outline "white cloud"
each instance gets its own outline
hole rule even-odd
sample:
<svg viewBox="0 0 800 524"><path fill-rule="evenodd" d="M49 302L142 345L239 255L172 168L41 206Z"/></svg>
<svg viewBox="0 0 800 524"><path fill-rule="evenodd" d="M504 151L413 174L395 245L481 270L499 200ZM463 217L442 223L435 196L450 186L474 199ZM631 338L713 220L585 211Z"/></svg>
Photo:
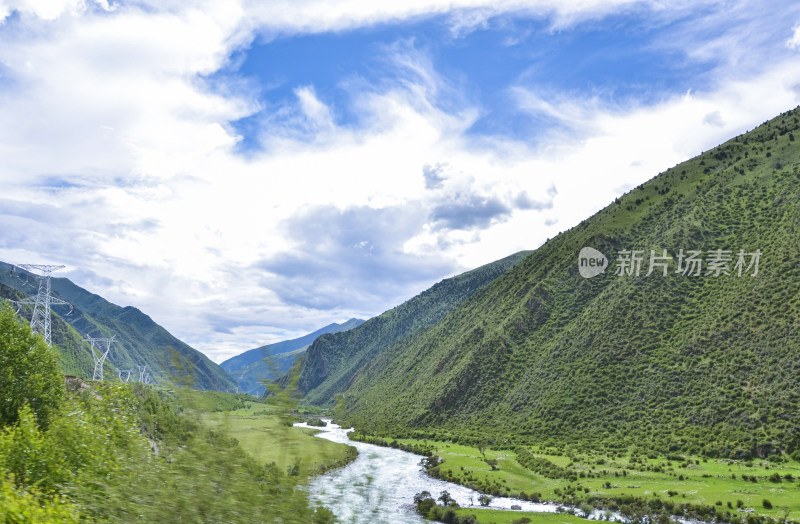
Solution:
<svg viewBox="0 0 800 524"><path fill-rule="evenodd" d="M800 46L800 23L792 28L793 34L791 38L786 41L786 46L790 49L797 50Z"/></svg>
<svg viewBox="0 0 800 524"><path fill-rule="evenodd" d="M282 0L267 2L253 0L248 3L248 9L258 21L264 32L275 35L290 33L308 33L328 31L342 31L359 27L429 16L440 15L451 15L453 34L462 34L483 23L489 18L507 13L521 13L538 17L552 16L554 28L563 28L583 20L599 17L622 7L644 6L657 9L661 2L654 0L497 0L490 2L486 0L410 0L402 2L371 2L360 0L345 0L333 3L322 0Z"/></svg>
<svg viewBox="0 0 800 524"><path fill-rule="evenodd" d="M517 109L558 121L561 129L534 146L521 140L474 136L467 133L482 111L456 83L441 77L429 52L407 39L385 49L390 66L403 73L401 82L351 86L351 109L360 116L357 129L336 123L336 108L310 84L294 86L295 101L279 115L267 114L260 132L266 150L245 159L233 152L238 138L229 123L263 109L250 93L233 83L212 88L203 79L226 65L233 51L247 46L258 32L271 36L349 28L440 13L451 15L452 28L463 33L504 12L545 13L557 28L619 9L659 9L657 2L610 1L538 2L422 1L383 3L353 1L333 5L322 2L225 2L128 4L102 14L77 1L28 7L0 2L0 18L16 8L26 14L13 31L0 30L0 78L10 81L0 86L0 179L5 190L0 205L0 259L12 262L68 263L77 282L121 305L134 304L175 333L218 360L285 336L297 336L335 320L378 313L443 276L436 273L476 266L538 244L607 204L624 188L635 186L662 170L797 104L800 74L789 59L772 60L758 74L737 76L734 68L694 95L671 94L652 106L634 101L612 102L515 86ZM359 286L357 272L342 269L353 246L358 246L360 268L378 289L381 276L370 256L422 261L412 289L396 283L391 294L372 295ZM375 223L341 245L326 245L325 227L371 217ZM336 275L336 286L310 275L276 281L291 262L317 264ZM324 310L312 307L316 289L327 300L349 287L359 292L359 301ZM285 224L307 225L314 218L323 222L314 237L286 234ZM483 221L464 220L467 209L484 212ZM413 221L400 216L403 207L414 210Z"/></svg>
<svg viewBox="0 0 800 524"><path fill-rule="evenodd" d="M32 15L45 20L53 20L65 13L78 14L84 11L92 5L106 11L112 11L114 6L108 4L107 0L94 0L88 4L86 0L2 0L0 3L0 23L14 11L28 15Z"/></svg>

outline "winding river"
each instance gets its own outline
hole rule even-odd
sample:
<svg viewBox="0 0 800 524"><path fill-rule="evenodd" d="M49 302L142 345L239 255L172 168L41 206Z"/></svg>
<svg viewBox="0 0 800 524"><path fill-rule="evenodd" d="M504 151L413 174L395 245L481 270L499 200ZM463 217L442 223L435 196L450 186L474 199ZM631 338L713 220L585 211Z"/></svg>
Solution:
<svg viewBox="0 0 800 524"><path fill-rule="evenodd" d="M357 448L358 456L351 464L312 479L309 486L309 495L312 502L321 504L331 510L341 522L357 524L422 524L428 522L414 512L413 496L422 491L429 491L435 499L445 490L463 507L478 506L478 492L459 485L432 478L425 474L419 463L422 456L396 449L378 446L349 440L347 433L351 431L329 422L316 436L340 443L346 443ZM489 509L510 509L513 504L526 511L555 512L556 506L503 497L492 498ZM296 426L309 427L304 423Z"/></svg>

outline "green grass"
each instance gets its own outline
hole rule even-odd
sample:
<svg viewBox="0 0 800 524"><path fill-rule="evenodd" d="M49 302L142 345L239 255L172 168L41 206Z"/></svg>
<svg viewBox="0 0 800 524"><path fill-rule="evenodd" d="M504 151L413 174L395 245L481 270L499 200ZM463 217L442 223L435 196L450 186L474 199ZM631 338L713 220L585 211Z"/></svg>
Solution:
<svg viewBox="0 0 800 524"><path fill-rule="evenodd" d="M534 513L529 512L466 508L461 508L455 512L460 515L474 515L481 524L510 524L514 521L526 517L530 519L530 524L586 524L587 520L568 514Z"/></svg>
<svg viewBox="0 0 800 524"><path fill-rule="evenodd" d="M358 372L335 384L333 371L305 400L319 402L314 392L324 388L342 392L335 415L345 424L383 436L447 440L475 445L484 439L497 448L509 443L612 452L678 452L714 458L784 457L800 461L800 344L799 244L800 189L800 109L796 109L662 173L618 198L604 209L542 245L527 258L460 302L429 326L398 339L373 332L375 352L357 362ZM731 250L731 276L677 275L679 251L701 250L706 265L712 250ZM617 254L630 249L672 255L669 274L647 274L648 259L639 277L615 275ZM316 354L310 351L300 376L317 376L351 354L320 343ZM588 245L606 254L612 267L589 281L578 273L578 252ZM752 253L757 249L762 253L757 277L746 271L738 278L735 269L736 252ZM351 333L366 332L367 324ZM412 300L392 311L411 306Z"/></svg>
<svg viewBox="0 0 800 524"><path fill-rule="evenodd" d="M245 407L229 411L219 412L206 412L201 414L201 421L212 428L219 429L238 441L239 446L256 460L268 464L273 462L284 472L299 460L298 477L306 478L346 464L354 459L356 455L355 448L312 436L320 430L287 426L271 406L261 403L245 401Z"/></svg>
<svg viewBox="0 0 800 524"><path fill-rule="evenodd" d="M516 460L516 454L509 450L485 450L487 459L497 459L498 471L492 471L477 448L447 442L398 439L401 444L433 446L434 453L445 460L439 469L448 480L504 496L518 496L521 491L527 494L540 493L542 501L562 502L569 499L569 493L576 492L578 501L592 496L615 497L627 495L645 499L656 497L678 504L691 504L714 505L719 509L737 514L737 502L742 501L742 508L753 508L756 513L777 518L787 517L791 520L800 520L800 464L796 462L773 464L763 460L756 460L751 462L691 457L684 461L641 457L633 464L630 456L608 455L601 453L575 453L570 456L549 454L541 452L535 454L567 469L578 478L574 482L564 478L551 479L522 467ZM782 477L781 482L770 482L769 477L777 472ZM763 508L762 502L766 498L774 506L770 510ZM756 478L757 482L744 480L743 476ZM787 474L792 475L793 481L784 480Z"/></svg>

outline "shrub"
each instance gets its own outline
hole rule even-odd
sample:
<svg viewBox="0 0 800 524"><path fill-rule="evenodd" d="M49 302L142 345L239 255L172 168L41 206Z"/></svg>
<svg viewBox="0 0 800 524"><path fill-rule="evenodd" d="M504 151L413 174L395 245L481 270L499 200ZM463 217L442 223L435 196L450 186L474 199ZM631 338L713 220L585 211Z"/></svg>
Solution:
<svg viewBox="0 0 800 524"><path fill-rule="evenodd" d="M59 357L54 349L46 345L42 337L33 333L28 325L22 323L17 319L13 310L3 301L0 305L0 389L3 393L0 403L0 424L9 425L17 423L19 410L26 405L30 406L40 427L46 428L54 414L60 406L65 395L64 379L59 367Z"/></svg>
<svg viewBox="0 0 800 524"><path fill-rule="evenodd" d="M35 489L15 489L13 480L9 478L0 481L0 515L7 516L5 522L20 522L29 523L46 522L68 524L76 524L80 522L78 512L75 507L64 500L60 497L44 498Z"/></svg>

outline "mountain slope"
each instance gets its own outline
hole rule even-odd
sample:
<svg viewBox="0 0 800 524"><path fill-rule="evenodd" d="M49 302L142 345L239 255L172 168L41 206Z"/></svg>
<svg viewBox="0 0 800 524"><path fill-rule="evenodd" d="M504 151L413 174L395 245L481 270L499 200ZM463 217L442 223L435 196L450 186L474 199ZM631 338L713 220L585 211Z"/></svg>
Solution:
<svg viewBox="0 0 800 524"><path fill-rule="evenodd" d="M399 342L363 363L348 383L340 408L346 422L374 433L432 435L558 445L566 443L613 450L631 447L741 457L797 452L800 447L800 247L800 146L793 133L800 131L800 110L794 109L749 132L661 174L622 197L586 221L544 244L523 262L456 307L431 328ZM729 275L706 274L706 265L698 277L676 273L680 251L698 250L707 265L718 249L730 250ZM587 246L606 254L610 268L588 280L579 274L578 255ZM644 251L641 275L616 274L625 250ZM761 253L758 275L752 267L739 276L736 266L739 251ZM647 277L651 249L657 257L665 248L672 257L665 277L660 266Z"/></svg>
<svg viewBox="0 0 800 524"><path fill-rule="evenodd" d="M269 364L263 360L268 357L279 374L286 373L291 367L295 360L303 355L307 347L318 337L323 334L343 332L363 324L363 320L353 318L341 324L333 323L309 334L301 337L255 348L222 362L220 366L231 375L238 385L241 391L254 395L262 395L265 389L261 382L274 378Z"/></svg>
<svg viewBox="0 0 800 524"><path fill-rule="evenodd" d="M235 385L227 373L201 353L173 336L144 313L133 307L120 307L76 285L66 278L51 278L53 293L75 306L71 315L59 316L67 312L68 308L61 307L53 309L53 342L62 354L62 362L77 362L71 367L65 366L65 372L91 378L93 364L88 345L81 340L87 335L94 337L116 337L104 367L106 379L115 377L115 369L135 369L139 365L147 365L147 371L158 381L176 378L198 389L233 389ZM36 292L36 280L34 276L18 268L12 276L10 264L0 262L0 282L17 291L29 294Z"/></svg>
<svg viewBox="0 0 800 524"><path fill-rule="evenodd" d="M51 324L51 333L54 344L59 352L61 370L65 374L91 378L94 364L83 337L70 325L57 315L52 315ZM0 299L20 300L26 298L26 294L0 282ZM30 319L32 312L32 306L25 305L20 311L20 315L26 319Z"/></svg>
<svg viewBox="0 0 800 524"><path fill-rule="evenodd" d="M492 263L442 281L408 301L366 322L357 328L343 333L323 335L315 340L306 353L297 386L305 395L305 401L310 403L327 404L332 402L336 394L345 390L361 367L396 342L428 328L456 305L478 291L510 268L522 261L530 252L523 251Z"/></svg>

